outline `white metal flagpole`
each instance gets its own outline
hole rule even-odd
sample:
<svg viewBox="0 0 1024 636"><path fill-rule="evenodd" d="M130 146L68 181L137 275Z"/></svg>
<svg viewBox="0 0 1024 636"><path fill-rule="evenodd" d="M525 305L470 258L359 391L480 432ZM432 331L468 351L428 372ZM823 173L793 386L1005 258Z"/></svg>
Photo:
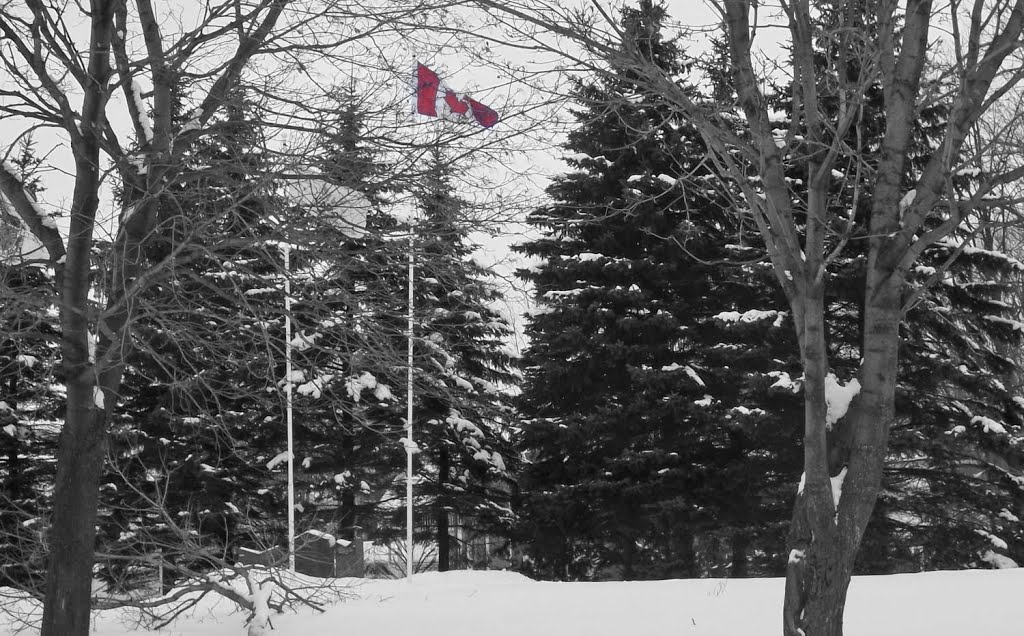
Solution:
<svg viewBox="0 0 1024 636"><path fill-rule="evenodd" d="M408 315L407 338L407 422L406 441L407 459L406 492L407 534L406 538L407 564L407 581L411 581L414 569L413 513L413 372L414 300L414 226L415 212L410 210L409 221L408 254ZM416 130L414 115L417 111L418 77L417 68L418 64L414 63L411 76L413 86L410 112L413 116L413 129Z"/></svg>
<svg viewBox="0 0 1024 636"><path fill-rule="evenodd" d="M290 572L295 572L295 508L294 475L293 422L292 393L291 326L290 313L291 309L290 262L290 245L286 243L284 247L285 291L285 331L286 380L285 384L286 402L287 455L288 531L288 559Z"/></svg>
<svg viewBox="0 0 1024 636"><path fill-rule="evenodd" d="M413 552L414 548L413 535L413 455L414 451L413 432L413 346L414 324L414 253L413 226L410 220L408 259L408 316L407 349L407 425L406 439L407 459L406 491L407 506L407 580L413 576Z"/></svg>

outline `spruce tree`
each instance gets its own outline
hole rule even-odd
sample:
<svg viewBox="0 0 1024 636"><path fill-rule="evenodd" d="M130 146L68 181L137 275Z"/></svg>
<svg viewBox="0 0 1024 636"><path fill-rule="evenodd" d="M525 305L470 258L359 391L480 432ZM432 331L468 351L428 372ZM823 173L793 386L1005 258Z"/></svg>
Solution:
<svg viewBox="0 0 1024 636"><path fill-rule="evenodd" d="M275 341L283 320L282 295L272 287L279 278L278 251L267 246L276 238L259 127L259 115L243 93L235 92L223 118L211 123L212 133L195 146L178 178L166 188L159 206L158 235L149 242L146 259L165 268L162 280L139 298L140 313L117 416L112 428L110 472L102 489L101 536L103 551L117 557L105 570L113 584L127 584L125 565L131 560L164 560L168 576L218 566L220 559L232 561L242 543L275 542L281 534L279 493L266 466L283 410L275 380L284 376ZM189 118L182 104L174 125L185 126Z"/></svg>
<svg viewBox="0 0 1024 636"><path fill-rule="evenodd" d="M380 165L360 140L362 125L351 101L342 105L336 128L325 132L320 148L306 154L303 165L272 183L261 133L259 106L239 91L223 120L216 120L187 163L189 169L168 191L162 235L152 244L150 258L158 263L176 249L186 257L174 260L168 282L148 293L146 318L139 321L139 343L125 381L124 416L119 425L117 473L110 479L107 541L124 554L150 554L159 546L172 571L216 566L216 559L237 559L239 547L262 548L285 545L287 509L286 392L292 391L297 534L318 529L351 541L374 505L368 495L404 457L389 419L398 406L387 383L400 361L387 327L397 283L387 275L404 256L380 236L395 223L381 211ZM341 187L364 193L374 204L364 228L337 223L336 202L317 200ZM291 284L291 377L285 373L285 277ZM167 514L175 523L153 523L152 515ZM291 260L285 269L285 243Z"/></svg>
<svg viewBox="0 0 1024 636"><path fill-rule="evenodd" d="M773 352L791 350L794 340L766 269L755 261L742 266L727 265L754 252L738 217L724 205L716 177L706 164L699 136L660 102L639 94L627 68L576 88L578 127L569 134L567 161L578 170L558 179L547 191L556 203L533 213L529 220L544 236L520 248L543 262L523 276L534 284L540 309L527 326L531 344L524 355L526 382L520 407L526 417L522 442L532 460L524 469L526 531L538 573L562 578L691 576L723 566L717 552L740 554L730 569L737 574L747 571L746 553L770 551L778 541L788 501L781 491L800 458L774 439L795 435L793 420L759 406L793 401ZM684 71L678 44L661 36L665 8L643 1L638 8L624 10L624 22L645 55L674 75ZM747 373L775 370L778 378L750 385ZM715 534L728 536L733 546L714 550Z"/></svg>
<svg viewBox="0 0 1024 636"><path fill-rule="evenodd" d="M404 385L398 369L404 362L404 350L394 339L395 298L404 297L404 278L400 274L406 258L405 250L387 237L397 226L388 212L389 177L379 152L374 148L357 92L350 88L338 91L335 115L315 139L315 167L330 184L355 191L352 202L368 202L371 207L362 232L345 225L319 230L316 222L310 224L315 233L304 240L309 270L319 272L302 286L304 299L296 307L296 339L311 370L312 386L307 385L301 392L310 392L305 420L320 418L308 473L310 497L320 503L324 529L346 540L355 540L358 528L374 529L379 493L385 491L404 457L398 442L400 427L393 422L401 408L397 387ZM319 210L296 210L314 220ZM323 410L324 403L332 405L328 411Z"/></svg>
<svg viewBox="0 0 1024 636"><path fill-rule="evenodd" d="M436 561L440 571L473 565L465 547L457 542L462 530L506 537L514 516L509 506L516 458L506 434L510 416L506 393L515 378L504 342L511 328L494 306L501 297L488 279L489 273L470 257L475 247L467 238L472 225L473 208L458 196L448 159L436 148L429 151L427 165L417 187L408 193L417 209L412 219L390 225L397 239L383 241L366 257L373 277L363 282L368 289L390 290L391 300L381 304L374 316L389 341L380 345L382 350L401 351L401 365L377 366L374 372L394 387L406 386L408 256L411 248L415 265L413 292L414 475L415 541L437 546ZM398 437L408 438L404 394L396 408L366 414L375 429L391 431L389 452L366 458L357 467L367 477L373 491L395 499L381 502L376 511L366 510L375 541L404 546L406 455Z"/></svg>
<svg viewBox="0 0 1024 636"><path fill-rule="evenodd" d="M729 210L715 194L721 183L704 165L700 138L653 98L637 94L625 69L614 78L578 87L580 127L570 135L568 162L578 170L560 179L548 190L555 202L529 219L545 234L522 249L544 261L524 276L535 284L540 311L530 322L523 441L534 461L525 468L527 533L539 573L561 577L589 576L592 563L617 565L604 576L662 575L666 572L637 572L635 552L684 554L684 565L670 574L725 573L778 573L785 562L781 541L800 469L799 354L783 299L768 269L760 240L745 227L742 211ZM1014 432L1020 409L1012 394L1013 365L1000 352L1016 340L1014 317L1000 297L1017 263L990 251L970 248L941 285L921 295L903 323L909 344L901 362L897 425L883 493L858 568L865 573L976 565L1013 536L1021 466ZM826 302L836 386L855 375L863 342L858 291L863 285L863 223L871 198L837 179L832 187L835 206L849 210L855 236L838 255ZM695 478L686 484L659 484L637 467L646 450L649 457L678 452ZM907 291L907 297L952 254L952 244L933 247ZM663 408L690 427L674 429L680 441L649 442ZM868 108L849 144L869 150L882 128ZM943 115L933 108L922 115L916 135L923 150ZM713 82L709 96L728 118L729 82ZM658 29L649 24L636 30L642 51L656 51ZM670 377L693 371L704 382L703 398ZM779 98L775 122L782 137L789 132L785 98ZM658 310L678 323L667 331L649 315ZM799 151L789 155L794 182L800 178ZM680 405L702 406L700 416L680 416ZM705 558L700 565L685 554L696 544ZM658 540L675 532L677 545L659 549ZM616 480L615 460L634 469ZM730 546L715 546L711 535L728 537ZM653 540L642 533L653 526L663 529ZM963 193L970 185L965 173L956 182ZM648 2L633 16L658 11ZM652 563L675 563L674 559L648 557ZM650 270L667 280L652 285Z"/></svg>
<svg viewBox="0 0 1024 636"><path fill-rule="evenodd" d="M494 307L501 298L485 270L470 256L475 248L468 238L473 216L470 204L458 196L452 177L453 164L436 147L430 152L428 169L417 197L420 215L413 227L417 269L414 291L416 306L416 418L419 473L424 480L422 499L429 508L419 513L432 520L440 570L469 565L463 546L453 545L451 520L478 532L506 536L513 519L510 503L515 456L506 433L509 419L507 391L515 379L504 341L511 332L507 321Z"/></svg>
<svg viewBox="0 0 1024 636"><path fill-rule="evenodd" d="M60 329L54 305L55 294L53 275L36 251L17 217L11 214L5 201L0 196L0 505L5 511L0 521L0 585L13 585L39 594L42 588L45 565L43 535L53 475L52 457L59 428L60 408L63 392L58 362L58 340ZM31 138L26 138L9 164L34 197L40 193L36 171L41 163Z"/></svg>

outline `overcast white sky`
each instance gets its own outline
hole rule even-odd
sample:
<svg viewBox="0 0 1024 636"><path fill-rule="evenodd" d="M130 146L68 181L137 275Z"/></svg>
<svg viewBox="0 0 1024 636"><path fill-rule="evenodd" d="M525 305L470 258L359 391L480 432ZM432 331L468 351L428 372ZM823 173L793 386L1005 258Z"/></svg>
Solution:
<svg viewBox="0 0 1024 636"><path fill-rule="evenodd" d="M479 63L458 42L450 39L432 42L429 36L420 41L406 40L400 44L390 62L396 71L392 88L397 94L408 93L412 82L396 73L398 69L412 69L414 60L423 59L447 75L446 80L457 90L477 90L474 96L507 115L512 111L507 126L523 126L516 119L531 117L529 102L533 95L496 74L494 69ZM502 192L505 198L541 197L546 181L543 176L562 172L567 168L560 160L559 135L545 131L547 148L536 139L523 139L529 150L512 159L510 174L529 174L529 178L520 179ZM46 191L41 196L41 206L60 214L68 205L73 182L69 174L72 164L61 136L52 132L36 134L39 152L46 155L49 171L45 176ZM477 257L483 264L494 265L496 273L508 282L518 261L508 247L523 240L526 229L523 225L505 226L503 234L476 234L472 237L484 246ZM667 0L672 23L715 29L716 14L704 0ZM165 11L165 23L172 26L188 19L190 0L157 4L158 10ZM6 148L19 130L8 124L0 124L0 143ZM122 97L117 93L108 108L110 118L115 122L124 109ZM351 65L347 68L330 67L324 71L324 76L335 81L339 74L358 72L357 67ZM509 314L519 313L523 307L523 297L510 292ZM689 49L702 49L706 39L698 32L693 34ZM102 204L101 214L116 215L110 196ZM495 194L483 191L476 198L485 200ZM504 125L500 123L495 133L480 133L501 135ZM78 20L80 28L85 26L84 20ZM418 125L420 131L429 129ZM512 51L511 56L522 55ZM126 124L124 138L128 136ZM83 31L83 41L88 35Z"/></svg>

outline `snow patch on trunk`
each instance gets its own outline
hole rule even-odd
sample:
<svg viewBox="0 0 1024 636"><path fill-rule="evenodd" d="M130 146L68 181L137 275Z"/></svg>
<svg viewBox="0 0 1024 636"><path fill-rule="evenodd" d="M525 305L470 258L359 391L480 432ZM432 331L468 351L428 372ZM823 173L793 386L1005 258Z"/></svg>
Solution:
<svg viewBox="0 0 1024 636"><path fill-rule="evenodd" d="M258 583L253 586L253 592L250 598L253 605L253 612L249 624L247 632L247 636L268 636L270 628L270 613L269 602L272 585L270 581L262 583Z"/></svg>
<svg viewBox="0 0 1024 636"><path fill-rule="evenodd" d="M842 489L845 478L847 474L847 467L845 467L835 476L830 478L833 500L835 506L838 511L838 508L842 493Z"/></svg>
<svg viewBox="0 0 1024 636"><path fill-rule="evenodd" d="M151 121L149 117L148 108L142 96L142 88L134 78L131 85L131 91L133 100L138 111L139 123L145 137L145 142L151 142L153 139L153 131Z"/></svg>
<svg viewBox="0 0 1024 636"><path fill-rule="evenodd" d="M917 193L915 188L914 190L908 191L899 202L899 210L901 214L913 204L916 198Z"/></svg>
<svg viewBox="0 0 1024 636"><path fill-rule="evenodd" d="M861 385L856 378L850 380L845 386L840 384L835 374L829 373L825 379L825 399L827 404L826 427L830 430L837 421L846 415L852 400L861 391Z"/></svg>

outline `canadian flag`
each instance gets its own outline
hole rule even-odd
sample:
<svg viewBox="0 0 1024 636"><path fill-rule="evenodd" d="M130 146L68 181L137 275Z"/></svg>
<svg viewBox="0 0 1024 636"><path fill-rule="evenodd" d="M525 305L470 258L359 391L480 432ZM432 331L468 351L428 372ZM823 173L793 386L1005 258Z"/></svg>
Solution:
<svg viewBox="0 0 1024 636"><path fill-rule="evenodd" d="M436 73L422 64L417 63L417 74L416 104L417 112L424 115L436 117L450 114L462 117L472 116L477 122L486 128L494 126L499 120L498 113L487 106L463 94L459 94L444 84Z"/></svg>

